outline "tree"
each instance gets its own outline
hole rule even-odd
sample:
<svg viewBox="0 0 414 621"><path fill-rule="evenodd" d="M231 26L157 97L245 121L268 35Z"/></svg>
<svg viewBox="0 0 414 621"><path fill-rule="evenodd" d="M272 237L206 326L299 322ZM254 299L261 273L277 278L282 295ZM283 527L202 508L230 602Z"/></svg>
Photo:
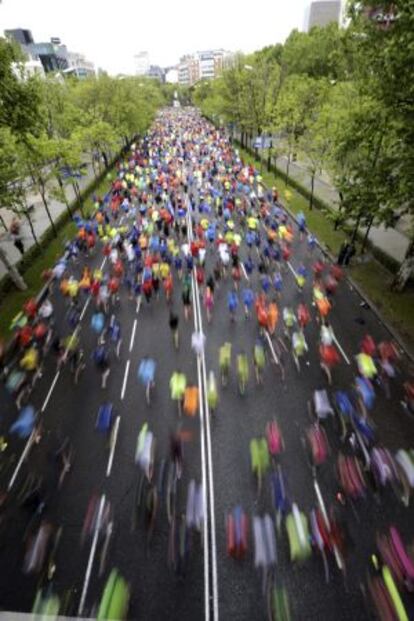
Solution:
<svg viewBox="0 0 414 621"><path fill-rule="evenodd" d="M322 28L314 26L309 33L293 30L284 44L280 62L284 78L293 75L305 75L314 79L325 78L336 80L347 78L349 74L349 49L352 42L347 37L346 32L334 22Z"/></svg>
<svg viewBox="0 0 414 621"><path fill-rule="evenodd" d="M350 34L357 43L359 61L357 67L356 77L362 91L376 97L387 119L388 149L387 167L384 166L383 187L389 209L397 211L400 215L407 213L414 215L414 40L414 0L379 0L373 4L365 0L357 1L351 0L349 13L351 18ZM412 258L414 254L414 229L404 264L402 263L400 284L405 284L414 271ZM394 221L388 217L385 222Z"/></svg>
<svg viewBox="0 0 414 621"><path fill-rule="evenodd" d="M299 152L303 153L303 158L311 177L311 190L309 202L309 209L312 210L314 197L314 186L316 174L324 168L328 161L329 155L332 149L333 141L333 134L329 127L332 123L334 109L329 101L316 111L302 134L298 140L298 146Z"/></svg>
<svg viewBox="0 0 414 621"><path fill-rule="evenodd" d="M274 131L279 133L279 148L287 154L287 161L285 181L288 185L291 159L299 147L299 141L314 118L322 102L328 88L326 80L317 80L304 76L292 75L284 81L277 103L272 112L272 127Z"/></svg>
<svg viewBox="0 0 414 621"><path fill-rule="evenodd" d="M38 82L35 78L23 79L23 55L18 45L0 37L0 127L8 127L13 134L22 141L29 132L35 133L40 125L39 105L40 101Z"/></svg>
<svg viewBox="0 0 414 621"><path fill-rule="evenodd" d="M29 135L26 142L22 144L19 150L20 156L20 168L24 175L30 177L34 189L39 193L54 235L57 238L57 232L49 207L48 201L49 183L51 179L51 165L53 154L52 145L46 134L42 134L36 137Z"/></svg>

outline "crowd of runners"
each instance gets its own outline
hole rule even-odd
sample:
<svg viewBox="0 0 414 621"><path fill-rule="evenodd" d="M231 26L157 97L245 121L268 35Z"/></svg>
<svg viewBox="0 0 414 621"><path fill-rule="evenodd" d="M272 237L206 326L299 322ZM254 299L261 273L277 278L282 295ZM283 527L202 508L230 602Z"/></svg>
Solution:
<svg viewBox="0 0 414 621"><path fill-rule="evenodd" d="M125 369L121 397L123 401L129 374L140 387L139 409L146 422L124 432L136 437L135 463L139 473L131 498L133 529L145 531L148 549L161 523L168 523L168 549L164 551L171 570L184 579L190 555L203 553L202 538L207 519L207 487L205 479L188 459L187 447L201 431L210 434L206 416L214 429L255 391L300 391L316 358L319 378L305 400L306 425L294 409L280 412L276 398L270 411L257 413L267 421L259 436L256 426L245 452L249 455L254 504L244 507L241 500L226 508L225 526L219 517L215 528L225 528L228 562L252 563L261 573L256 592L263 597L263 617L278 620L307 617L295 605L295 595L280 569L280 549L287 545L291 564L301 566L316 554L321 560L320 580L328 587L336 572L343 577L343 589L360 589L368 612L386 621L413 618L414 561L409 534L399 526L399 514L407 514L414 485L414 450L384 446L375 421L378 404L397 408L409 426L414 418L414 380L404 373L401 348L389 337L375 340L364 328L357 349L340 342L334 330L337 301L349 288L341 268L324 259L302 213L294 221L283 206L277 187L267 189L259 172L241 158L224 131L217 130L193 109L161 111L146 137L135 142L126 157L117 164L117 175L105 197L97 197L89 219L76 218L77 235L67 243L64 255L44 274L45 286L38 298L28 300L13 322L11 343L2 348L2 376L8 396L8 415L3 417L0 442L1 478L0 525L3 538L15 511L24 515L21 571L36 578L37 589L32 611L45 614L94 612L97 618L128 618L128 601L134 587L111 561L111 537L117 526L116 509L107 497L91 493L82 528L82 542L99 534L102 594L92 603L86 591L69 603L54 587L59 545L66 533L49 515L55 498L64 493L76 459L76 448L70 435L61 434L53 446L53 476L46 476L31 455L39 452L52 427L46 416L53 390L59 391L59 377L70 375L74 389L99 392L100 406L93 414L95 434L107 438L109 477L122 424L112 379L141 333L135 322L131 339L123 318L145 316L145 330L152 331L152 342L164 331L151 317L161 305L166 308L165 323L171 336L161 356L150 349ZM349 520L358 520L359 512L369 513L372 503L386 506L391 521L374 534L376 544L356 585L349 564L359 548L349 533ZM303 506L297 494L291 495L286 457L291 449L285 438L288 427L294 427L306 461L297 460L297 468L308 468L315 494L314 507ZM171 410L166 431L170 454L158 450L166 441L156 437L154 419L166 416L156 405L160 392L170 395ZM35 398L47 371L55 381L42 404ZM222 399L230 393L236 405L231 413L222 408ZM336 482L335 497L324 485L327 470ZM222 340L213 334L216 325L224 326ZM192 359L184 371L183 352ZM249 350L240 332L249 332ZM94 386L87 370L96 369ZM221 478L220 471L214 467L215 482Z"/></svg>

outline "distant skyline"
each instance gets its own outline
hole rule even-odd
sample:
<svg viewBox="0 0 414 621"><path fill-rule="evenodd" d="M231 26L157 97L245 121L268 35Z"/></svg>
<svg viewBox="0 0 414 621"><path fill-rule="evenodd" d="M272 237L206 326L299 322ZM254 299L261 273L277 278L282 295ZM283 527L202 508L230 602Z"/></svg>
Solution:
<svg viewBox="0 0 414 621"><path fill-rule="evenodd" d="M169 66L177 64L182 55L204 49L221 48L232 51L252 52L267 45L282 43L293 29L303 30L305 10L310 5L310 0L256 0L245 8L238 0L211 0L204 2L193 0L164 0L141 2L134 0L118 0L114 3L100 0L72 0L67 3L61 3L56 0L3 0L0 4L0 35L5 29L22 28L31 29L35 41L49 41L51 37L59 37L69 49L83 54L97 66L111 73L134 73L134 55L142 51L148 51L151 64Z"/></svg>

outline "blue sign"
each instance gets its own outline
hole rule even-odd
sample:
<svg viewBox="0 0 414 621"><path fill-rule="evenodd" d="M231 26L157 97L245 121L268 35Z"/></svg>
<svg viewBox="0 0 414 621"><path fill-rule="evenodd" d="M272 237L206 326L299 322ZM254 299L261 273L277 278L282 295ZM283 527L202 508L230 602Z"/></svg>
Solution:
<svg viewBox="0 0 414 621"><path fill-rule="evenodd" d="M258 136L254 141L253 145L255 149L268 149L272 147L272 141L271 137L267 137L263 135L262 136Z"/></svg>

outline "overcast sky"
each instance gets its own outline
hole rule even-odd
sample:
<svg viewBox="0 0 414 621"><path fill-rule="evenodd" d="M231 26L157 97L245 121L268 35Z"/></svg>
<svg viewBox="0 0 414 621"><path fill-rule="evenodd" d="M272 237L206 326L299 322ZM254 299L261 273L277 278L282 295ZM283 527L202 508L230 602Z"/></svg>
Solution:
<svg viewBox="0 0 414 621"><path fill-rule="evenodd" d="M144 50L149 51L151 63L166 66L176 64L181 55L199 50L222 47L232 51L239 50L249 52L267 45L284 41L293 28L303 29L305 10L310 0L231 0L2 0L0 7L0 35L6 29L20 27L30 29L36 42L47 41L54 36L60 37L70 50L83 53L98 66L113 74L119 72L134 73L134 54Z"/></svg>

